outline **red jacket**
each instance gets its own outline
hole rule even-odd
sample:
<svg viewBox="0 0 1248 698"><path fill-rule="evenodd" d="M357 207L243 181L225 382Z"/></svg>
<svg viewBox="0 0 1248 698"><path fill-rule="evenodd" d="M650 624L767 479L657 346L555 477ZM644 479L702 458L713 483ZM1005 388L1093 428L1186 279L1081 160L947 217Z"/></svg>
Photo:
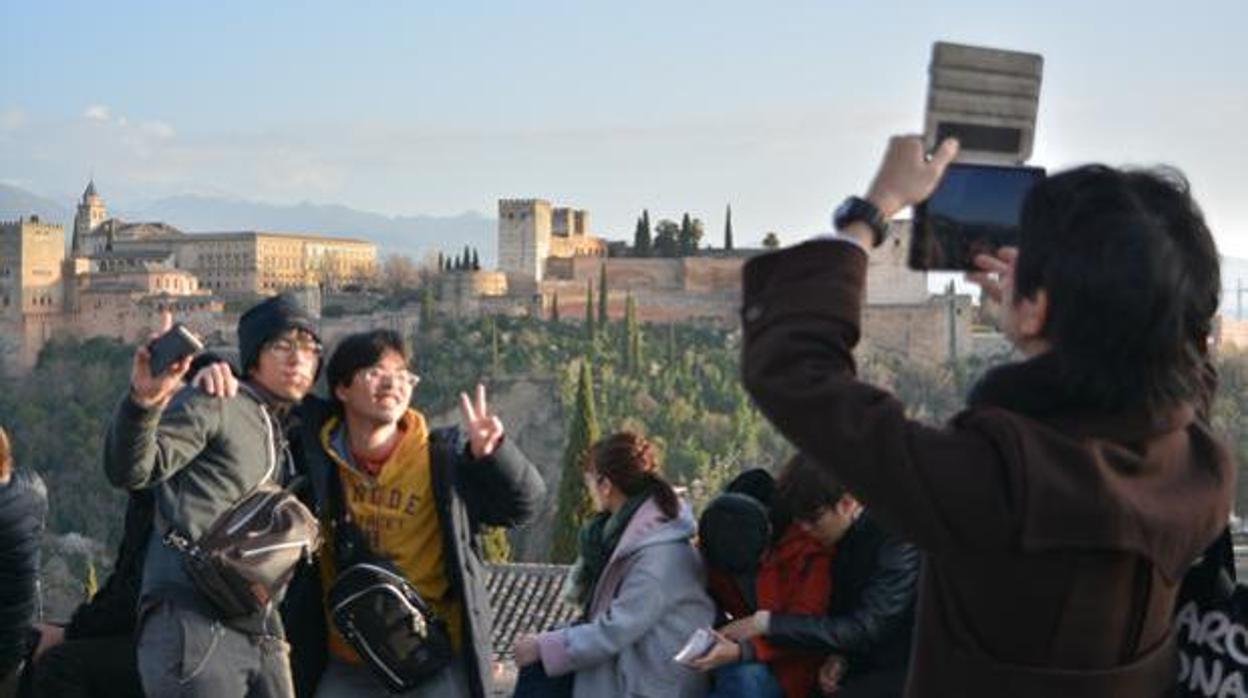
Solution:
<svg viewBox="0 0 1248 698"><path fill-rule="evenodd" d="M791 524L760 565L756 585L758 608L778 613L822 616L827 613L832 591L831 554L796 524ZM757 659L768 664L784 691L786 698L805 698L810 695L816 682L819 668L824 658L822 654L805 650L774 646L762 637L755 637L752 642Z"/></svg>

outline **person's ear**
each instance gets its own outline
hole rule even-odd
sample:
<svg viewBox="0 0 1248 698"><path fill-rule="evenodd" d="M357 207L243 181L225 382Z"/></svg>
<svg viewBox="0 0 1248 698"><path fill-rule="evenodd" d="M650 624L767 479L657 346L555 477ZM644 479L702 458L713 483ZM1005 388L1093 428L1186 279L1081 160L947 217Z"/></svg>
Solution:
<svg viewBox="0 0 1248 698"><path fill-rule="evenodd" d="M1045 289L1041 288L1036 290L1032 297L1026 297L1018 298L1016 302L1017 332L1021 341L1026 342L1042 340L1049 309L1048 295Z"/></svg>
<svg viewBox="0 0 1248 698"><path fill-rule="evenodd" d="M837 510L838 514L846 518L851 518L857 514L862 508L861 504L853 495L844 494L837 504Z"/></svg>
<svg viewBox="0 0 1248 698"><path fill-rule="evenodd" d="M333 393L336 398L341 402L346 403L347 390L348 386L339 385L335 385L333 388Z"/></svg>

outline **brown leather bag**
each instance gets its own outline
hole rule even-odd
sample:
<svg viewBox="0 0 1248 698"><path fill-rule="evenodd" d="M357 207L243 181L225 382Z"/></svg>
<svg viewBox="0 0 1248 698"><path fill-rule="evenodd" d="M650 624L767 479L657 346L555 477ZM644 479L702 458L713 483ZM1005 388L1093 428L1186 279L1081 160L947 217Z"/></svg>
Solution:
<svg viewBox="0 0 1248 698"><path fill-rule="evenodd" d="M242 392L257 400L265 420L269 460L267 472L253 490L220 515L195 542L169 524L163 542L183 553L184 567L196 587L218 610L225 619L251 615L278 598L292 578L299 562L310 559L321 543L320 526L316 516L293 494L305 478L297 476L285 489L271 479L278 468L278 443L272 417L257 396L244 386ZM283 444L282 451L289 455Z"/></svg>
<svg viewBox="0 0 1248 698"><path fill-rule="evenodd" d="M266 480L251 493L221 515L197 542L192 543L171 529L165 536L165 542L183 553L185 569L200 592L228 619L252 614L264 608L279 596L293 576L299 563L310 558L320 543L320 523L291 491Z"/></svg>

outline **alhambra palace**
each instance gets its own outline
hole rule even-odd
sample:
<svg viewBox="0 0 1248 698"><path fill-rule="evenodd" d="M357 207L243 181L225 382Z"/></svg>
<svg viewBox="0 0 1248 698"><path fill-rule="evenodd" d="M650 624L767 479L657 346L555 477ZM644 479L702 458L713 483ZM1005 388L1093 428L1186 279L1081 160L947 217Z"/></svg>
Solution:
<svg viewBox="0 0 1248 698"><path fill-rule="evenodd" d="M44 343L55 337L111 337L134 343L147 335L160 310L170 309L177 319L212 341L230 345L239 312L259 296L295 291L315 310L333 298L353 311L323 319L326 340L367 327L384 326L410 333L419 324L419 307L380 311L351 299L377 277L378 253L375 244L365 239L258 230L186 233L165 222L126 222L110 216L92 180L78 204L67 246L64 226L32 216L0 225L0 356L8 368L23 371L33 366ZM587 292L606 274L610 315L622 317L627 296L633 297L640 321L659 323L700 320L731 324L737 321L742 264L762 249L699 249L695 255L665 258L628 256L626 247L593 234L587 210L555 206L543 199L505 199L498 202L497 269L444 271L424 277L433 287L436 312L456 318L483 314L553 316L575 321L583 317ZM926 275L907 268L908 221L897 221L887 244L871 253L863 336L870 347L914 360L936 362L1005 350L1000 335L975 326L973 300L950 287L943 293L930 293Z"/></svg>

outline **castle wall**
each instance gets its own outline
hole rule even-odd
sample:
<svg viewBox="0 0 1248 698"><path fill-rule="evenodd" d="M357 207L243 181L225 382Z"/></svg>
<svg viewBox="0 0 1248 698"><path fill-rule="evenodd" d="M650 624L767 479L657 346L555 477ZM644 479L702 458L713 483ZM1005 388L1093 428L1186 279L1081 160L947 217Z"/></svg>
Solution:
<svg viewBox="0 0 1248 698"><path fill-rule="evenodd" d="M747 260L743 258L688 257L681 260L683 268L683 286L686 291L694 293L727 293L733 295L739 304L742 268Z"/></svg>
<svg viewBox="0 0 1248 698"><path fill-rule="evenodd" d="M890 223L890 233L884 244L869 253L867 283L867 300L873 304L909 304L925 302L930 294L928 290L926 273L912 270L908 266L911 226L911 221L899 220Z"/></svg>
<svg viewBox="0 0 1248 698"><path fill-rule="evenodd" d="M944 362L954 358L966 358L977 349L972 340L972 302L970 296L957 296L935 296L925 303L889 305L867 305L863 310L862 341L875 349L899 354L911 359L932 362Z"/></svg>

